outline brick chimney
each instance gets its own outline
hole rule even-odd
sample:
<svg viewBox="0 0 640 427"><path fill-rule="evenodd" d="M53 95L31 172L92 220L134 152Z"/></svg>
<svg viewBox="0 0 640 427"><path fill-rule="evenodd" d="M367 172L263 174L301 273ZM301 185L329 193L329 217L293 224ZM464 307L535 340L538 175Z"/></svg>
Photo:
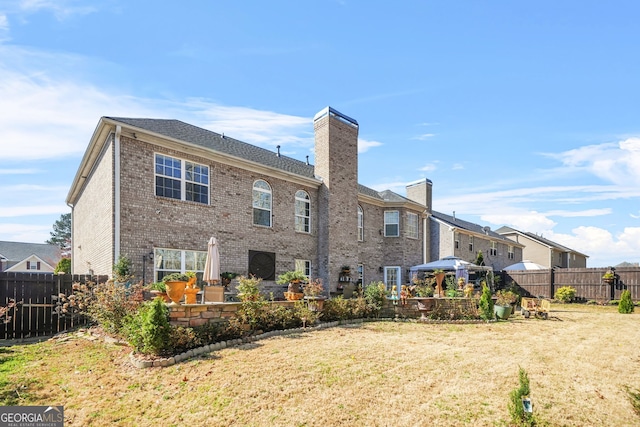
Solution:
<svg viewBox="0 0 640 427"><path fill-rule="evenodd" d="M351 266L352 275L356 271L358 259L357 235L358 177L358 154L357 147L359 127L357 121L344 115L329 106L314 116L315 146L315 175L322 180L318 198L318 275L322 280L326 290L336 291L341 266Z"/></svg>

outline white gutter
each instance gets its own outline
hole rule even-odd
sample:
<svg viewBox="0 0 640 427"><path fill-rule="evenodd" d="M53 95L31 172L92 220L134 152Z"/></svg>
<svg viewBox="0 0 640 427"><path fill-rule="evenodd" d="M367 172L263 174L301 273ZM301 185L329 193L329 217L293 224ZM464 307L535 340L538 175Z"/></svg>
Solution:
<svg viewBox="0 0 640 427"><path fill-rule="evenodd" d="M120 222L121 218L120 203L121 205L120 182L120 137L122 129L120 125L117 125L114 140L114 203L115 207L114 226L114 264L120 255L120 230L121 226Z"/></svg>

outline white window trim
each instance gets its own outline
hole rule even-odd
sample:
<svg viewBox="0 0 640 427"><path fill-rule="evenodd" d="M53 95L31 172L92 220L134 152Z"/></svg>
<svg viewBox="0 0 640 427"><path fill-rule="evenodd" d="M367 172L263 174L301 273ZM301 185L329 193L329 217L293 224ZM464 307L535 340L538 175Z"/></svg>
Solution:
<svg viewBox="0 0 640 427"><path fill-rule="evenodd" d="M389 211L384 211L384 237L399 237L400 235L400 214L398 210L387 210ZM387 232L387 225L396 225L397 227L397 233L392 235L388 235ZM397 217L397 222L387 222L387 213L395 213Z"/></svg>
<svg viewBox="0 0 640 427"><path fill-rule="evenodd" d="M391 291L393 286L395 285L397 290L399 290L401 285L401 267L399 266L385 266L384 269L384 275L383 277L384 281L387 291ZM387 280L387 272L392 270L396 270L396 283L389 283Z"/></svg>
<svg viewBox="0 0 640 427"><path fill-rule="evenodd" d="M261 179L258 179L253 182L252 187L252 222L254 226L271 228L273 226L273 222L272 218L273 214L273 193L271 185L265 180ZM266 209L259 207L254 206L253 197L253 192L255 191L267 193L271 196L270 198L269 209ZM260 224L256 224L254 220L253 213L255 209L267 211L269 212L268 219L269 217L269 225ZM266 183L269 189L256 188L256 182L262 182Z"/></svg>
<svg viewBox="0 0 640 427"><path fill-rule="evenodd" d="M295 219L294 226L296 232L300 233L311 234L311 201L310 196L307 191L302 190L298 190L295 195L294 212ZM302 202L306 204L309 212L308 216L306 215L298 215L297 208L298 202ZM297 227L298 223L297 222L297 218L307 219L307 224L308 230L299 230ZM302 198L298 196L298 193L302 193L306 194L306 198Z"/></svg>
<svg viewBox="0 0 640 427"><path fill-rule="evenodd" d="M161 262L162 258L158 251L163 251L161 250L180 252L180 267L179 272L184 273L187 271L193 271L197 274L200 273L199 277L201 278L204 271L204 264L202 269L196 269L188 270L186 267L186 256L187 252L192 253L197 253L203 255L206 259L206 251L199 251L187 250L171 248L154 248L153 276L155 281L158 281L158 272L163 271L174 272L179 270L171 269L159 269L158 266Z"/></svg>
<svg viewBox="0 0 640 427"><path fill-rule="evenodd" d="M474 236L470 235L469 238L469 245L468 245L470 253L471 252L473 252L474 248Z"/></svg>
<svg viewBox="0 0 640 427"><path fill-rule="evenodd" d="M490 242L489 255L492 256L497 256L498 251L498 247L497 242L492 241Z"/></svg>
<svg viewBox="0 0 640 427"><path fill-rule="evenodd" d="M207 165L168 155L164 153L155 152L153 158L154 182L154 195L157 197L161 197L169 199L185 201L202 204L203 205L210 205L210 201L211 197L210 192L210 184L211 180L210 171L210 167ZM180 199L166 196L157 196L156 177L162 177L180 181ZM156 160L158 155L179 161L180 161L180 177L178 178L156 173ZM186 180L186 164L189 163L206 168L207 174L207 184ZM206 187L207 203L196 201L187 200L186 195L187 195L186 186L187 182L204 187Z"/></svg>
<svg viewBox="0 0 640 427"><path fill-rule="evenodd" d="M295 259L294 262L294 270L297 271L301 271L305 276L310 277L311 275L311 269L312 265L310 260L299 259ZM300 264L304 264L300 270Z"/></svg>

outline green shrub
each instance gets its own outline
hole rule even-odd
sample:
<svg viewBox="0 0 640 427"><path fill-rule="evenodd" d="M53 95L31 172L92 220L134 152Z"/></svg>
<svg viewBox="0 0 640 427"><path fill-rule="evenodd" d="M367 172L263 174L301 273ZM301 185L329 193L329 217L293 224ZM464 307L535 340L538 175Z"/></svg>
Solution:
<svg viewBox="0 0 640 427"><path fill-rule="evenodd" d="M564 286L559 288L556 290L554 298L559 301L563 303L568 303L572 302L575 298L576 293L576 289L572 287L568 286Z"/></svg>
<svg viewBox="0 0 640 427"><path fill-rule="evenodd" d="M512 425L521 426L534 426L536 423L532 413L530 412L525 412L523 405L522 398L530 396L530 387L528 375L523 368L519 368L519 387L513 390L510 394L510 399L508 404L508 408L511 418Z"/></svg>
<svg viewBox="0 0 640 427"><path fill-rule="evenodd" d="M170 354L178 354L197 347L207 344L208 342L204 341L194 328L178 326L169 326L168 333L168 341L164 352Z"/></svg>
<svg viewBox="0 0 640 427"><path fill-rule="evenodd" d="M372 282L364 288L364 297L366 304L370 306L371 310L379 312L383 308L386 298L386 288L383 282L377 281L379 282Z"/></svg>
<svg viewBox="0 0 640 427"><path fill-rule="evenodd" d="M628 314L634 312L634 304L632 300L630 291L626 288L621 294L620 304L619 302L618 309L619 313Z"/></svg>
<svg viewBox="0 0 640 427"><path fill-rule="evenodd" d="M627 394L627 396L629 400L636 415L640 416L640 391L636 390L636 391L631 390L628 386L625 387Z"/></svg>
<svg viewBox="0 0 640 427"><path fill-rule="evenodd" d="M349 305L348 301L341 296L337 296L339 297L331 298L325 301L322 313L323 320L330 321L343 320L349 318Z"/></svg>
<svg viewBox="0 0 640 427"><path fill-rule="evenodd" d="M249 277L241 275L238 279L237 292L238 290L238 297L242 302L249 301L256 301L264 299L260 293L260 285L263 279L253 276L249 276Z"/></svg>
<svg viewBox="0 0 640 427"><path fill-rule="evenodd" d="M125 283L129 281L133 277L130 272L131 266L131 260L124 256L120 255L117 261L113 267L113 277L116 282Z"/></svg>
<svg viewBox="0 0 640 427"><path fill-rule="evenodd" d="M128 341L134 348L138 352L145 354L153 354L158 355L166 353L174 344L170 343L171 329L168 318L169 318L168 309L165 303L160 299L154 299L153 301L142 304L135 314L127 316L126 323L126 333Z"/></svg>
<svg viewBox="0 0 640 427"><path fill-rule="evenodd" d="M57 264L54 270L55 275L61 272L62 272L66 274L70 274L71 272L71 259L69 258L62 258Z"/></svg>
<svg viewBox="0 0 640 427"><path fill-rule="evenodd" d="M482 294L479 301L479 305L480 315L482 319L488 320L493 319L494 315L494 302L493 302L490 288L485 284L483 284Z"/></svg>

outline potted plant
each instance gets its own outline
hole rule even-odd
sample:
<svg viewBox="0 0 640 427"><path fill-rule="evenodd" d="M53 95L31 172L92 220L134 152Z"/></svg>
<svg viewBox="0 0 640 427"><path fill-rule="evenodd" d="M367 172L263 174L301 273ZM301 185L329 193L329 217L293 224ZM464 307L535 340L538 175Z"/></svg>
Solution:
<svg viewBox="0 0 640 427"><path fill-rule="evenodd" d="M160 281L161 282L155 282L150 285L149 288L150 293L154 295L155 297L159 297L163 299L164 302L171 302L171 300L168 296L166 290L166 286L164 282Z"/></svg>
<svg viewBox="0 0 640 427"><path fill-rule="evenodd" d="M276 283L281 285L288 284L287 292L284 293L286 298L289 300L296 300L301 299L304 295L301 288L301 282L307 282L308 278L302 272L295 270L291 270L293 271L288 271L278 276Z"/></svg>
<svg viewBox="0 0 640 427"><path fill-rule="evenodd" d="M190 279L190 277L183 273L175 272L177 273L171 273L163 277L162 280L165 284L167 293L172 302L171 301L170 305L179 305L182 298L185 292L186 286Z"/></svg>
<svg viewBox="0 0 640 427"><path fill-rule="evenodd" d="M494 306L494 311L497 318L504 320L508 319L512 312L512 306L516 303L518 299L518 295L512 291L506 290L500 290L496 292L496 302Z"/></svg>
<svg viewBox="0 0 640 427"><path fill-rule="evenodd" d="M313 311L322 311L324 299L322 295L324 288L322 282L322 280L318 278L319 279L311 280L303 287L304 298L307 302L309 309Z"/></svg>
<svg viewBox="0 0 640 427"><path fill-rule="evenodd" d="M235 279L238 275L237 273L231 272L222 272L220 275L222 284L226 290L233 279Z"/></svg>

